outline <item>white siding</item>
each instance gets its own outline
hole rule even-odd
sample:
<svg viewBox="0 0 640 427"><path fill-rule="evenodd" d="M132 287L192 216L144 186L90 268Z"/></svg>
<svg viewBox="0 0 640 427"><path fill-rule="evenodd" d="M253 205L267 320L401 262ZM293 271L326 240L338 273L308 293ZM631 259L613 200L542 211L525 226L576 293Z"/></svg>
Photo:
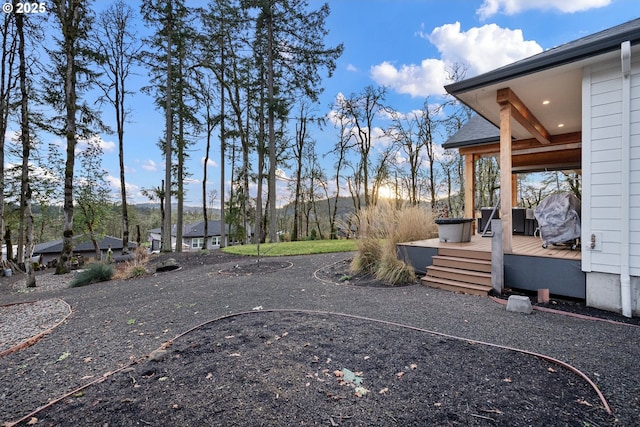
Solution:
<svg viewBox="0 0 640 427"><path fill-rule="evenodd" d="M630 161L631 176L630 196L630 259L631 275L640 277L640 50L633 53L631 84L631 153L622 153L622 78L619 61L589 67L584 69L583 80L583 182L584 187L582 204L583 222L583 241L588 243L592 232L601 233L602 239L599 250L591 251L587 244L583 244L583 270L588 271L616 274L620 272L621 236L621 226L622 182L621 171L622 161Z"/></svg>
<svg viewBox="0 0 640 427"><path fill-rule="evenodd" d="M640 276L640 58L640 54L636 50L632 68L633 72L631 78L631 116L630 131L631 135L630 160L630 176L631 180L630 189L630 274L633 276Z"/></svg>

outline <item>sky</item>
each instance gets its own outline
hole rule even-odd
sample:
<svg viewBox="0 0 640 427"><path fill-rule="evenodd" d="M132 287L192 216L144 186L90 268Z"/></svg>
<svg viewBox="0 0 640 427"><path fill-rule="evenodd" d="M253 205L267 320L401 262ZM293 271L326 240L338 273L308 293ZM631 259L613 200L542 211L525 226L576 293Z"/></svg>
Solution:
<svg viewBox="0 0 640 427"><path fill-rule="evenodd" d="M636 18L640 17L640 1L633 0L328 0L331 11L326 23L329 34L325 40L328 46L344 43L344 51L331 78L324 77L323 84L325 89L316 108L317 114L328 115L336 96L359 93L368 85L388 87L386 104L400 112L407 113L421 108L426 98L437 103L445 92L446 69L455 63L465 63L468 68L466 77L471 77ZM146 71L138 70L139 74L129 87L135 93L128 98L131 122L125 127L125 160L128 203L145 203L149 200L141 194L141 189L159 186L164 176L164 160L157 143L164 131L163 113L155 108L153 99L138 90L147 82ZM187 184L186 205L201 206L201 181L205 142L203 137L195 142L187 168L194 174ZM114 196L118 194L120 184L116 135L102 134L103 161ZM339 132L330 126L313 132L317 151L329 173L333 167L333 160L322 156L332 148ZM213 147L208 169L210 188L219 190L219 149ZM279 185L279 205L290 198L283 180ZM106 0L96 0L96 11L106 8L110 2ZM102 117L109 124L113 115L105 106ZM317 0L309 0L310 7L318 8L322 3ZM140 33L147 32L140 21L137 25ZM139 2L131 2L132 7L139 13ZM192 1L200 5L207 3L203 1ZM284 170L283 174L290 176L291 171ZM53 142L53 136L43 142Z"/></svg>

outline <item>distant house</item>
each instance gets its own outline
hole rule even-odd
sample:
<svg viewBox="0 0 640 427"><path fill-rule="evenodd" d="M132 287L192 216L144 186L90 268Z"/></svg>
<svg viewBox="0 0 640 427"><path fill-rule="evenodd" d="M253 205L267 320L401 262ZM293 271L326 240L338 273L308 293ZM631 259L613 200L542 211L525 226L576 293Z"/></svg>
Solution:
<svg viewBox="0 0 640 427"><path fill-rule="evenodd" d="M62 249L62 239L38 244L34 248L33 257L36 258L42 256L42 264L46 264L55 259L59 259ZM73 254L77 256L83 256L86 260L91 259L95 259L96 255L95 249L92 242L85 237L81 235L74 238L75 244ZM114 258L121 256L123 247L122 243L122 239L110 236L106 236L97 242L104 258L109 247L111 247ZM134 251L137 246L135 242L129 242L128 246L130 251Z"/></svg>
<svg viewBox="0 0 640 427"><path fill-rule="evenodd" d="M182 231L182 246L183 250L199 250L204 248L205 237L204 232L204 220L198 222L184 225ZM217 220L209 220L207 235L208 243L207 248L220 248L222 230L221 227L221 221ZM151 244L151 251L159 251L161 248L161 228L150 229L148 240ZM176 225L172 225L171 238L172 248L175 249L176 245Z"/></svg>

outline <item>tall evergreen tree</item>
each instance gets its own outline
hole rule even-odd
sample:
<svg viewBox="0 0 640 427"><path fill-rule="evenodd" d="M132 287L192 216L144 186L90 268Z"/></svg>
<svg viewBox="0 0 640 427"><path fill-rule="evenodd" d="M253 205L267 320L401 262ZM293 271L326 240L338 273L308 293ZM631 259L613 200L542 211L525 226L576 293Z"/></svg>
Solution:
<svg viewBox="0 0 640 427"><path fill-rule="evenodd" d="M29 109L30 99L29 95L30 85L27 76L27 62L25 52L25 23L26 17L22 14L16 14L16 25L18 40L20 102L20 136L22 148L21 211L21 219L24 218L26 231L25 235L24 248L27 257L24 261L26 276L26 287L36 287L36 279L33 265L30 258L33 246L34 234L34 220L32 212L32 193L29 181L29 164L32 142L32 127L30 123L30 118ZM19 248L20 250L23 246L20 241Z"/></svg>
<svg viewBox="0 0 640 427"><path fill-rule="evenodd" d="M157 0L141 6L143 18L147 25L154 28L155 33L146 41L151 50L142 52L143 61L150 70L151 85L143 89L149 93L153 93L158 107L165 111L165 137L160 143L165 159L165 208L164 230L171 230L171 195L177 194L177 206L176 242L182 242L182 232L184 192L184 179L188 173L184 166L189 140L188 129L196 126L198 122L195 118L194 103L196 89L190 74L195 70L192 45L195 41L195 33L189 21L193 18L191 11L184 0ZM171 251L171 237L168 232L162 235L162 251ZM172 192L174 176L177 184L177 192ZM181 252L181 245L177 244L175 249Z"/></svg>
<svg viewBox="0 0 640 427"><path fill-rule="evenodd" d="M0 29L2 37L0 56L0 135L6 135L9 119L9 115L17 81L15 69L17 60L16 56L18 45L18 39L16 32L15 14L10 13L6 13L1 16ZM0 140L0 178L0 243L4 234L4 220L5 168L5 139L3 136Z"/></svg>
<svg viewBox="0 0 640 427"><path fill-rule="evenodd" d="M268 184L269 190L269 241L276 242L276 171L277 167L276 120L284 120L288 114L289 107L297 97L305 97L315 102L322 91L320 71L326 69L329 77L335 68L335 62L343 50L343 46L327 47L323 41L328 32L325 26L325 21L330 12L328 4L324 4L317 10L311 10L307 0L255 0L251 2L259 11L256 23L256 41L262 45L259 50L265 53L265 72L260 74L264 80L264 87L266 91L266 112L269 164Z"/></svg>
<svg viewBox="0 0 640 427"><path fill-rule="evenodd" d="M56 42L54 49L48 49L53 65L47 81L45 98L59 115L55 116L52 121L53 125L50 130L63 137L66 143L66 155L64 179L64 198L63 245L57 272L61 274L70 270L73 247L73 225L74 205L73 198L75 153L78 137L87 137L103 129L98 117L86 102L80 103L82 93L95 83L96 74L90 67L91 62L96 59L96 55L89 45L90 32L94 19L91 0L52 0L53 17L59 32L54 38Z"/></svg>

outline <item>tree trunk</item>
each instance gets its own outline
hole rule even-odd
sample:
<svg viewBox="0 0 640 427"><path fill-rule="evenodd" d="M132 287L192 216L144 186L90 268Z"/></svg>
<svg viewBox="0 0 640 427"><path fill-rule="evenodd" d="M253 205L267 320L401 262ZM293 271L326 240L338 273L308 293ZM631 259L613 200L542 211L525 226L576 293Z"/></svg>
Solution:
<svg viewBox="0 0 640 427"><path fill-rule="evenodd" d="M12 38L8 36L14 14L3 14L2 20L3 30L2 47L0 69L0 135L6 135L11 101L13 68L14 58L13 51ZM4 198L5 180L0 178L0 245L2 242L2 231L4 228L5 196ZM5 165L5 139L3 136L0 140L0 177L4 177ZM2 254L0 249L0 259Z"/></svg>
<svg viewBox="0 0 640 427"><path fill-rule="evenodd" d="M161 246L163 252L172 252L171 231L172 226L171 221L171 190L172 143L173 128L172 93L172 27L173 23L171 6L169 6L166 28L168 29L167 34L166 92L165 115L166 126L165 133L165 145L164 149L165 161L165 195L164 206L163 229Z"/></svg>
<svg viewBox="0 0 640 427"><path fill-rule="evenodd" d="M267 18L267 61L268 113L269 160L268 188L269 210L269 242L276 242L276 182L276 163L275 118L274 101L275 103L274 90L274 80L273 23L272 8L270 2Z"/></svg>
<svg viewBox="0 0 640 427"><path fill-rule="evenodd" d="M75 11L68 11L64 2L60 2L60 14L61 20L66 21L62 23L64 48L65 64L64 90L65 98L66 120L65 132L66 140L66 161L64 175L64 193L63 212L64 210L62 248L60 260L57 266L57 274L64 273L71 271L71 260L73 253L73 218L74 214L73 191L74 168L75 162L75 150L77 141L76 124L77 97L76 90L75 42L77 22L75 22L76 15Z"/></svg>
<svg viewBox="0 0 640 427"><path fill-rule="evenodd" d="M34 232L33 217L31 206L31 199L32 195L29 183L29 165L31 142L29 120L27 81L24 32L24 16L21 14L16 14L16 26L19 39L19 79L21 99L21 124L22 160L21 195L21 205L23 217L26 223L26 234L24 242L24 252L21 251L22 242L19 246L19 251L23 256L19 262L24 262L26 275L26 287L36 287L36 278L31 259L33 244L33 236ZM26 251L26 257L23 255Z"/></svg>
<svg viewBox="0 0 640 427"><path fill-rule="evenodd" d="M220 114L220 197L220 231L221 235L220 244L220 248L226 247L225 210L225 157L226 153L225 116L225 96L224 89L225 67L225 58L224 41L221 37L220 42L221 57L220 55L221 82L220 95L221 95ZM224 17L221 21L221 26L224 31ZM222 30L220 34L224 34Z"/></svg>
<svg viewBox="0 0 640 427"><path fill-rule="evenodd" d="M119 154L120 182L122 213L122 253L125 254L129 252L128 246L129 238L129 226L127 200L125 176L124 153L124 116L125 112L124 107L124 93L120 94L119 93L119 87L116 85L116 116L118 140ZM124 88L121 90L124 92Z"/></svg>

